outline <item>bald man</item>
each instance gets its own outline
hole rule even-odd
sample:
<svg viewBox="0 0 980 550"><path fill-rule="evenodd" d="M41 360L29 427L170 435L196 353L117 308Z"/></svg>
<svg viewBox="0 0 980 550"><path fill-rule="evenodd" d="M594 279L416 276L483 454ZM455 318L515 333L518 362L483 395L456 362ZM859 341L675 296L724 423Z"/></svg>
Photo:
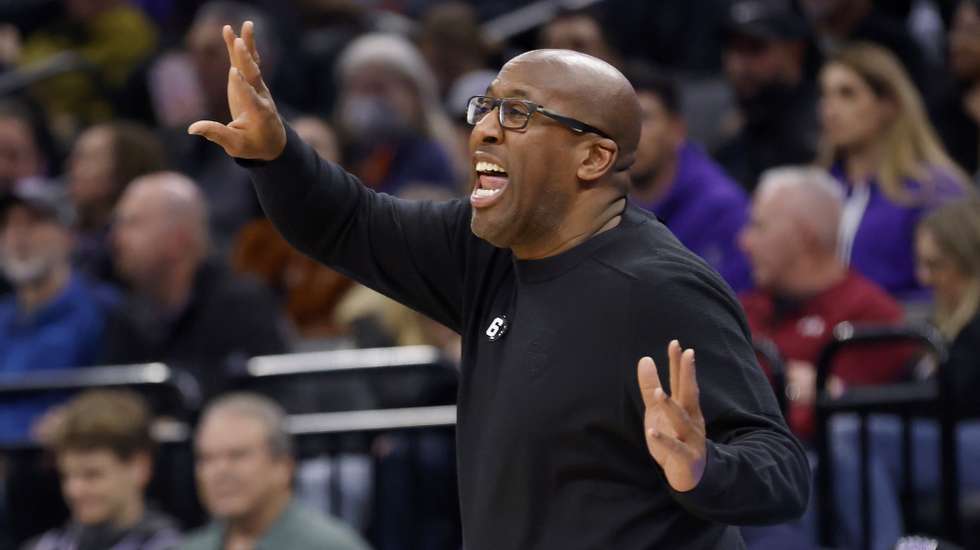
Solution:
<svg viewBox="0 0 980 550"><path fill-rule="evenodd" d="M321 160L281 122L258 68L250 24L238 38L229 26L223 31L233 66L229 76L230 125L201 120L189 127L250 167L264 209L291 243L317 259L453 328L463 336L462 375L458 398L457 450L464 546L471 550L562 549L743 548L736 524L776 522L800 515L808 496L808 468L802 448L785 427L765 378L755 362L744 317L726 285L649 214L627 203L628 176L640 132L638 101L627 80L609 64L584 54L558 50L531 51L506 63L484 95L469 101L473 186L469 201L413 202L374 193L336 165ZM675 340L699 350L696 374L693 349L683 350Z"/></svg>
<svg viewBox="0 0 980 550"><path fill-rule="evenodd" d="M797 436L808 442L814 435L815 364L822 350L831 340L834 326L843 321L862 323L899 323L903 317L902 308L883 289L844 265L839 256L837 238L843 197L838 184L824 171L818 168L784 167L765 171L755 194L749 223L739 236L740 245L749 257L756 290L740 296L754 336L772 340L787 362L787 396L791 400L788 412L789 425ZM845 353L835 365L833 384L837 386L895 382L903 375L908 351L900 347L871 347Z"/></svg>
<svg viewBox="0 0 980 550"><path fill-rule="evenodd" d="M286 342L279 307L271 293L257 283L233 274L221 259L211 257L207 207L202 193L193 181L177 172L159 172L137 178L128 185L117 207L111 236L116 270L133 291L123 317L111 320L104 363L116 364L152 361L164 361L189 369L199 377L206 398L224 387L224 368L230 359L286 352Z"/></svg>

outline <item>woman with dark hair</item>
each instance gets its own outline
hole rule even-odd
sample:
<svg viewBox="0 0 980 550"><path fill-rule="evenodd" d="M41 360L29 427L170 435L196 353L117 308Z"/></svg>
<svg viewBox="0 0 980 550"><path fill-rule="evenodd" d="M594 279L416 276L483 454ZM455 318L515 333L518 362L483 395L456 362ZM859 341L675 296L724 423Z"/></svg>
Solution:
<svg viewBox="0 0 980 550"><path fill-rule="evenodd" d="M973 466L980 463L980 360L980 199L972 198L950 203L930 213L918 225L915 235L916 273L922 284L933 290L935 301L933 322L949 342L949 359L938 368L948 371L953 380L955 412L958 419L957 432L958 469L961 492L980 492L980 470ZM892 549L903 530L899 489L902 485L901 424L896 417L880 416L871 418L871 481L873 520L872 549ZM858 424L850 418L837 418L833 424L835 492L841 534L846 548L857 547L863 525L858 525L860 498L857 493L861 478L857 439ZM941 468L939 461L939 430L935 420L918 420L913 422L912 441L914 471L909 472L913 477L917 494L938 492Z"/></svg>

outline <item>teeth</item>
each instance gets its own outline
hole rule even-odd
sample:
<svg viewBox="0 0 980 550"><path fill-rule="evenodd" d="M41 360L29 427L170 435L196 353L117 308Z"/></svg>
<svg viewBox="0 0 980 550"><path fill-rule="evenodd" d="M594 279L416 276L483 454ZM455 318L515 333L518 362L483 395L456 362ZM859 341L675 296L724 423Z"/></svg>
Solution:
<svg viewBox="0 0 980 550"><path fill-rule="evenodd" d="M503 174L506 174L506 170L502 167L494 163L483 161L481 161L476 163L475 171L480 173L489 172L495 172Z"/></svg>
<svg viewBox="0 0 980 550"><path fill-rule="evenodd" d="M479 188L474 190L473 195L476 197L481 197L481 198L494 196L499 193L503 189L489 189Z"/></svg>

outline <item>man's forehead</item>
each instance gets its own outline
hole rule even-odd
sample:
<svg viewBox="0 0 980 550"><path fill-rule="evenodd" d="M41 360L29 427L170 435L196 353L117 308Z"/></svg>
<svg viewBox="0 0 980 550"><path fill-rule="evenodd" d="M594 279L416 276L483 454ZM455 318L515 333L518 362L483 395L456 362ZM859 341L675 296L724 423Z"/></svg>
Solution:
<svg viewBox="0 0 980 550"><path fill-rule="evenodd" d="M561 90L556 84L557 75L552 75L554 68L545 63L526 60L509 62L503 67L487 89L487 95L494 97L509 97L527 99L539 103L558 100L561 95Z"/></svg>

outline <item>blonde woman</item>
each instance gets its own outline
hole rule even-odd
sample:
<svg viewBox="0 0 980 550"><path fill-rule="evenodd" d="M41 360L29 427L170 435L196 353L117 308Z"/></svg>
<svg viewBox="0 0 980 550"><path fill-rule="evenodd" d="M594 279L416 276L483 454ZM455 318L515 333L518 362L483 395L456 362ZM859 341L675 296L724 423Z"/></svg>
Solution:
<svg viewBox="0 0 980 550"><path fill-rule="evenodd" d="M957 442L961 491L967 494L980 492L980 469L971 466L980 463L980 400L975 399L980 393L980 199L971 198L952 202L930 213L919 223L915 238L917 274L922 284L934 290L935 304L934 322L949 342L949 359L942 367L952 374L955 408L958 417ZM873 520L872 549L891 549L904 530L899 491L902 484L900 423L894 417L873 417L870 427L872 455L871 481ZM856 522L860 515L860 499L857 493L860 477L856 424L848 418L834 423L834 446L835 490L844 548L857 547L862 527ZM939 430L935 421L919 420L913 424L914 480L917 493L938 494L941 468L939 462Z"/></svg>
<svg viewBox="0 0 980 550"><path fill-rule="evenodd" d="M899 298L911 299L923 294L914 274L913 241L916 224L927 210L966 192L968 178L946 153L928 119L921 99L900 62L887 50L871 44L860 43L845 48L825 64L820 75L820 114L822 133L819 160L843 185L847 196L840 231L840 252L846 262Z"/></svg>

